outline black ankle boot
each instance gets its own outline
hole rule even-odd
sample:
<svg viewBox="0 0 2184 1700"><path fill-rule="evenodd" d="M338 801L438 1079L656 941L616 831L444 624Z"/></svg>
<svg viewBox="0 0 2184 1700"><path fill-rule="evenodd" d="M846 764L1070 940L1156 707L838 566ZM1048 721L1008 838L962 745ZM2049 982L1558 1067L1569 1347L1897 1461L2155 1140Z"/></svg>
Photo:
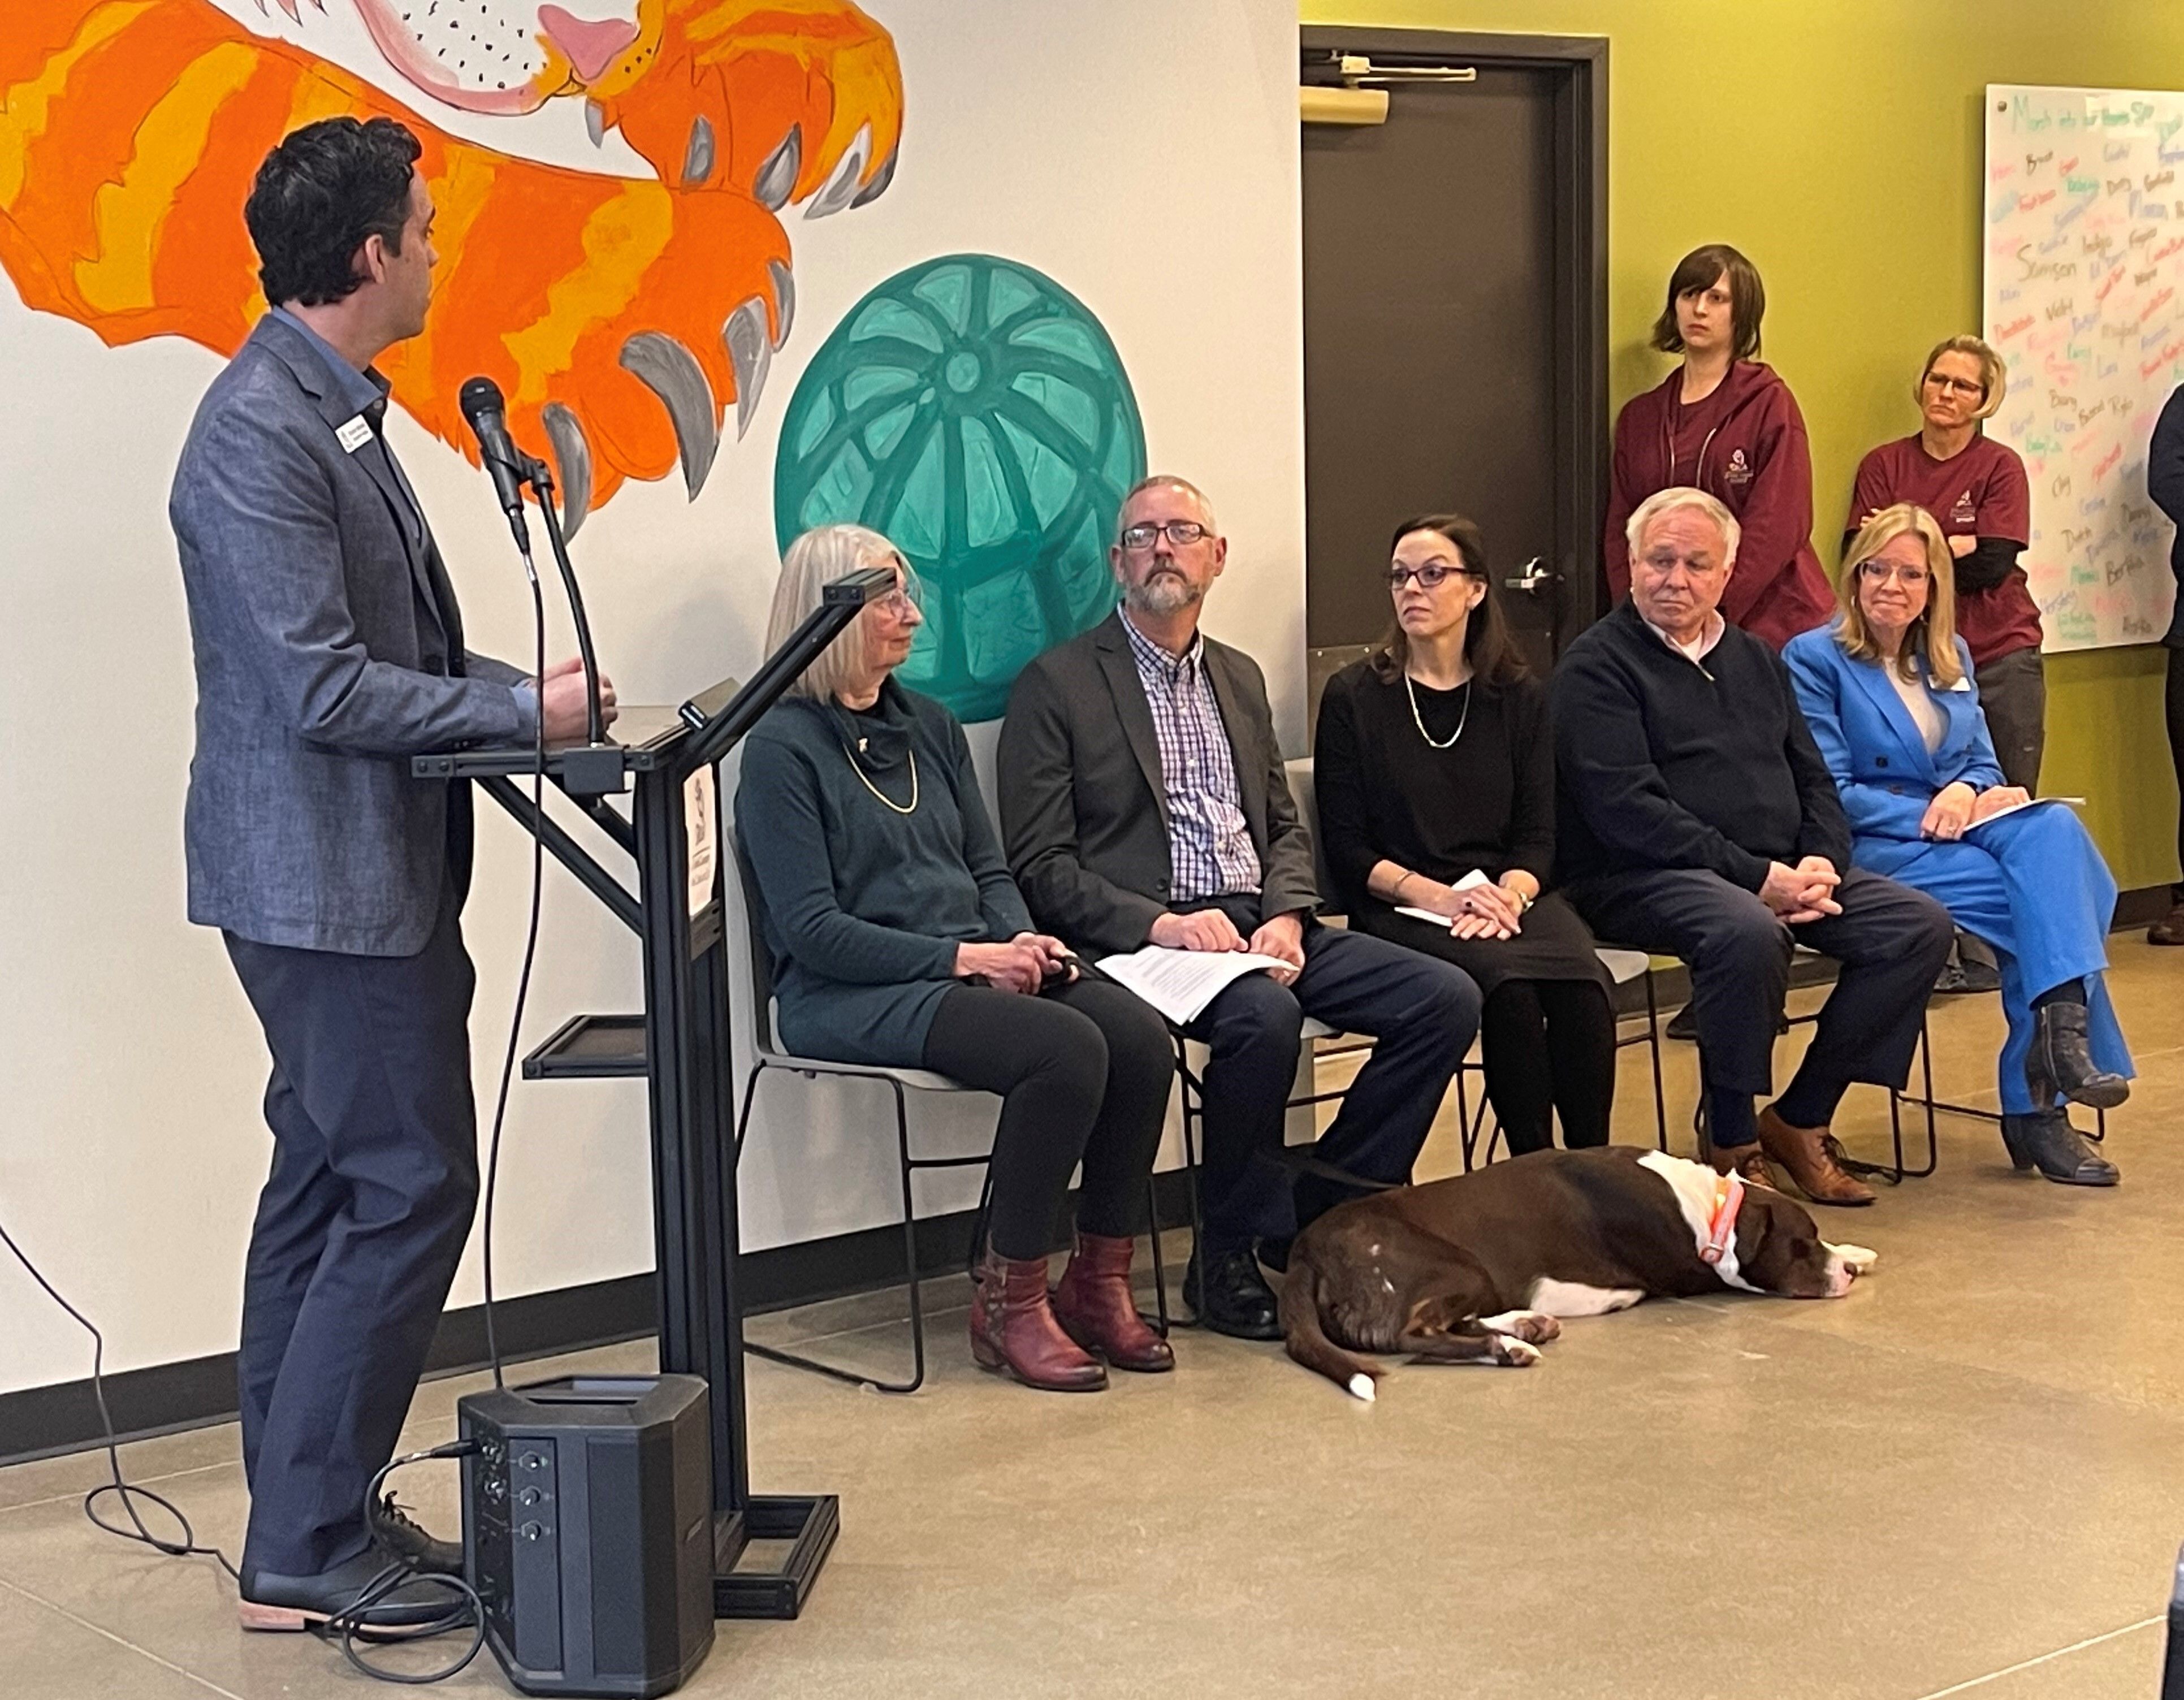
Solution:
<svg viewBox="0 0 2184 1700"><path fill-rule="evenodd" d="M2109 1187L2117 1184L2120 1175L2116 1167L2092 1151L2070 1123L2066 1111L2057 1108L2028 1114L2004 1113L2001 1131L2014 1167L2020 1171L2036 1168L2045 1178L2060 1184Z"/></svg>
<svg viewBox="0 0 2184 1700"><path fill-rule="evenodd" d="M2130 1095L2130 1083L2126 1077L2100 1070L2092 1060L2087 1034L2087 1011L2084 1005L2056 1002L2035 1009L2035 1030L2025 1067L2027 1082L2035 1102L2048 1102L2057 1092L2081 1105L2105 1110L2120 1106Z"/></svg>

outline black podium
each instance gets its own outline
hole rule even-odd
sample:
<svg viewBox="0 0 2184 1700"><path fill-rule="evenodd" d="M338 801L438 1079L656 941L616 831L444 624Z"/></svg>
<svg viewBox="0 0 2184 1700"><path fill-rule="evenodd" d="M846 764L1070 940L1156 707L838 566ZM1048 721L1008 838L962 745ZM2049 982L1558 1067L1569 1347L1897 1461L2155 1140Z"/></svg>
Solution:
<svg viewBox="0 0 2184 1700"><path fill-rule="evenodd" d="M726 681L677 708L623 707L609 743L547 745L543 770L636 865L635 896L562 827L535 811L531 793L515 781L541 772L536 745L474 748L413 757L416 778L474 780L643 941L644 1008L641 1014L581 1015L564 1024L523 1062L526 1079L644 1077L648 1080L661 1370L703 1377L711 1390L716 1617L794 1619L839 1530L836 1497L752 1495L747 1456L742 1316L737 1296L738 1226L727 945L716 792L717 763L871 597L893 588L893 573L868 570L827 587L824 603L745 686ZM737 1568L753 1540L790 1543L778 1569ZM632 798L627 817L605 798L627 788Z"/></svg>

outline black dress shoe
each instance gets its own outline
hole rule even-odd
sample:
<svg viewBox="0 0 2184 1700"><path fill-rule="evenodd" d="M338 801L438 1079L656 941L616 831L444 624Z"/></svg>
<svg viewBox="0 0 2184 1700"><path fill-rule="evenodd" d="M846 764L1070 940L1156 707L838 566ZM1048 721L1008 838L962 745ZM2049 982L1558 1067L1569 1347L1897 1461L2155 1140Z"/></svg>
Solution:
<svg viewBox="0 0 2184 1700"><path fill-rule="evenodd" d="M321 1574L304 1576L288 1575L245 1566L240 1587L239 1619L244 1630L297 1632L352 1614L359 1628L367 1632L418 1630L447 1625L466 1617L465 1603L448 1588L422 1577L409 1578L384 1591L367 1608L355 1610L359 1596L393 1568L406 1565L406 1559L382 1542L376 1542L365 1551Z"/></svg>
<svg viewBox="0 0 2184 1700"><path fill-rule="evenodd" d="M1665 1037L1680 1041L1695 1042L1698 1036L1695 1009L1687 1003L1677 1011L1663 1029Z"/></svg>
<svg viewBox="0 0 2184 1700"><path fill-rule="evenodd" d="M2114 1186L2120 1178L2116 1166L2092 1151L2069 1120L2067 1112L2059 1108L2028 1114L2004 1113L2002 1132L2014 1167L2021 1171L2036 1168L2045 1178L2060 1184L2094 1186Z"/></svg>
<svg viewBox="0 0 2184 1700"><path fill-rule="evenodd" d="M1195 1250L1184 1275L1183 1298L1204 1326L1217 1333L1249 1340L1272 1340L1281 1338L1276 1297L1261 1274L1252 1253L1247 1248L1213 1253L1207 1270L1202 1271L1201 1255Z"/></svg>
<svg viewBox="0 0 2184 1700"><path fill-rule="evenodd" d="M2087 1028L2088 1013L2085 1005L2058 1002L2035 1010L2035 1030L2025 1066L2027 1082L2035 1103L2049 1104L2057 1092L2079 1104L2105 1110L2116 1108L2128 1099L2131 1087L2126 1077L2099 1069L2091 1056Z"/></svg>
<svg viewBox="0 0 2184 1700"><path fill-rule="evenodd" d="M385 1545L396 1554L408 1559L419 1572L460 1575L465 1572L463 1544L436 1538L409 1516L389 1491L370 1515L374 1530Z"/></svg>

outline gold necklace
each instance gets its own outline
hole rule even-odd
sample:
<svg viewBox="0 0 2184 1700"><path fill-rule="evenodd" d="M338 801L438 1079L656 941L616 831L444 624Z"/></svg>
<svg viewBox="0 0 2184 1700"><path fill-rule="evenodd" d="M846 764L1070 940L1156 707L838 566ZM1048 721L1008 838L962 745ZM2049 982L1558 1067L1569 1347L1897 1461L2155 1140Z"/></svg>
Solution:
<svg viewBox="0 0 2184 1700"><path fill-rule="evenodd" d="M906 751L912 783L908 805L896 804L875 785L844 743L842 746L846 758L866 789L887 807L899 815L906 817L915 813L919 803L919 782L913 747Z"/></svg>
<svg viewBox="0 0 2184 1700"><path fill-rule="evenodd" d="M1436 742L1427 731L1423 722L1411 677L1406 670L1403 676L1405 686L1415 725L1422 738L1429 747L1437 750L1449 749L1461 739L1466 724L1472 696L1471 687L1473 681L1467 677L1463 686L1465 694L1457 727L1451 738L1443 742Z"/></svg>

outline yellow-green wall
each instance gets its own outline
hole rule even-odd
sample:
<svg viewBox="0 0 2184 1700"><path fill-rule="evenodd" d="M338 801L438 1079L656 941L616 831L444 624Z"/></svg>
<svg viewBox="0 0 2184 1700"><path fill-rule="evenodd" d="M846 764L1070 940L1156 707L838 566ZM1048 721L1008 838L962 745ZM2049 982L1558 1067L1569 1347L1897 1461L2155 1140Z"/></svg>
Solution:
<svg viewBox="0 0 2184 1700"><path fill-rule="evenodd" d="M1769 287L1764 354L1794 387L1811 431L1815 466L1816 543L1832 563L1855 462L1871 444L1916 426L1908 389L1925 349L1942 336L1981 326L1981 87L1989 81L2169 88L2184 84L2184 7L2166 0L1301 0L1303 23L1604 36L1609 39L1610 376L1615 404L1659 380L1668 363L1643 345L1674 260L1700 242L1729 240L1753 257ZM2162 722L2162 652L2130 648L2050 656L2046 790L2090 798L2086 817L2126 889L2176 878L2176 795Z"/></svg>

